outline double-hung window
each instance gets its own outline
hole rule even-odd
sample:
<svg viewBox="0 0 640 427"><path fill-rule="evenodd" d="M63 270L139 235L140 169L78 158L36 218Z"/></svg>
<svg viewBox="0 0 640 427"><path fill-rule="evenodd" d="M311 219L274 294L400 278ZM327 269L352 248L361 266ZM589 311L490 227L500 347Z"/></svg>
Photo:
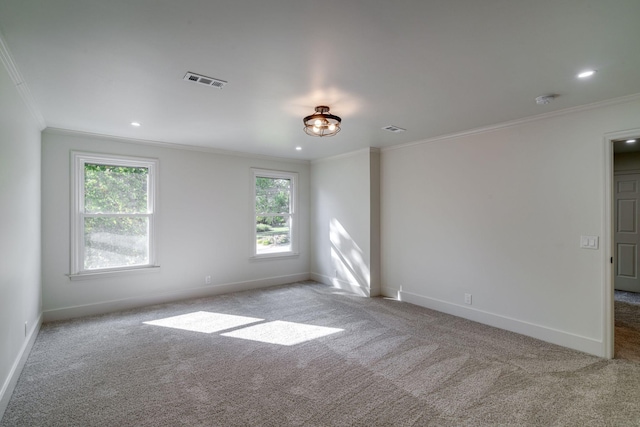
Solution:
<svg viewBox="0 0 640 427"><path fill-rule="evenodd" d="M155 251L156 196L158 160L74 152L72 156L73 167L72 176L73 183L71 276L95 273L101 273L152 267L156 266Z"/></svg>
<svg viewBox="0 0 640 427"><path fill-rule="evenodd" d="M256 169L252 169L253 177L253 201L254 205L252 246L254 257L265 257L297 255L297 231L298 227L296 207L297 199L296 195L297 187L297 173Z"/></svg>

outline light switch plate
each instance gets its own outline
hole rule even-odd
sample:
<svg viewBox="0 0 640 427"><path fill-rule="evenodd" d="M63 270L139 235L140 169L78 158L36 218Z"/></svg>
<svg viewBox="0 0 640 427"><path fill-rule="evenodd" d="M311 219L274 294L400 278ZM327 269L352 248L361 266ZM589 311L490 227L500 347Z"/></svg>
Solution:
<svg viewBox="0 0 640 427"><path fill-rule="evenodd" d="M580 247L586 249L598 249L599 245L599 236L581 236L580 243Z"/></svg>

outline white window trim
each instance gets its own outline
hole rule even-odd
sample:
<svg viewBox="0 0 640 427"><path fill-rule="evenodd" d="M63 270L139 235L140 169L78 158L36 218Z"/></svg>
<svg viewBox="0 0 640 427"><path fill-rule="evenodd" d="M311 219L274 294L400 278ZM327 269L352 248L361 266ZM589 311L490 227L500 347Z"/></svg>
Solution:
<svg viewBox="0 0 640 427"><path fill-rule="evenodd" d="M295 257L299 256L298 247L298 232L299 228L298 223L297 205L298 181L298 173L285 171L251 168L251 184L252 188L251 195L252 214L251 221L251 254L250 259L258 260L263 259L284 258ZM292 184L292 189L290 197L290 217L291 223L290 227L291 239L291 250L279 252L263 254L258 254L256 246L257 235L256 224L256 218L258 214L256 210L256 177L290 179Z"/></svg>
<svg viewBox="0 0 640 427"><path fill-rule="evenodd" d="M158 159L71 151L71 209L70 240L71 256L69 277L72 281L116 276L122 274L131 274L149 271L159 271L159 266L157 262L157 225L158 221L157 206L158 177L159 163ZM144 167L149 169L148 205L150 212L142 216L149 216L149 263L142 265L89 270L83 270L84 260L84 229L83 224L84 212L84 167L85 163L93 163L131 167Z"/></svg>

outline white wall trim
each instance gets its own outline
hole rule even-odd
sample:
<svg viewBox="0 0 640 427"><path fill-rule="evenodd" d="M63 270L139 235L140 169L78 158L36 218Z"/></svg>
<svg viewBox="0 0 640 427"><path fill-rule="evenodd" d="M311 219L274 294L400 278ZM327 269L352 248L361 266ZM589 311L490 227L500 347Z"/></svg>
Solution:
<svg viewBox="0 0 640 427"><path fill-rule="evenodd" d="M607 133L603 136L603 174L604 196L602 218L602 265L602 335L603 339L602 346L602 356L610 359L614 357L614 285L614 272L611 260L615 253L614 247L613 192L614 173L617 174L614 169L613 141L640 136L640 128Z"/></svg>
<svg viewBox="0 0 640 427"><path fill-rule="evenodd" d="M539 325L484 311L436 299L400 290L400 300L406 302L456 316L502 329L532 337L544 341L602 357L607 357L603 352L603 342L598 340Z"/></svg>
<svg viewBox="0 0 640 427"><path fill-rule="evenodd" d="M311 164L315 164L351 157L357 155L368 153L380 153L381 149L374 147L368 147L366 148L357 150L341 154L323 158L311 160Z"/></svg>
<svg viewBox="0 0 640 427"><path fill-rule="evenodd" d="M10 77L32 116L36 121L40 131L46 128L46 123L32 96L30 91L19 70L10 52L8 46L0 33L0 60L4 65Z"/></svg>
<svg viewBox="0 0 640 427"><path fill-rule="evenodd" d="M394 287L386 286L383 285L381 288L381 296L390 298L399 299L400 293L400 289Z"/></svg>
<svg viewBox="0 0 640 427"><path fill-rule="evenodd" d="M0 421L2 419L18 380L41 327L43 319L42 312L29 332L7 377L0 391Z"/></svg>
<svg viewBox="0 0 640 427"><path fill-rule="evenodd" d="M51 134L79 137L94 138L110 141L149 146L171 149L201 152L220 155L229 156L284 162L300 164L310 164L309 160L296 159L241 152L208 147L159 141L139 139L81 131L57 128L47 127L43 132Z"/></svg>
<svg viewBox="0 0 640 427"><path fill-rule="evenodd" d="M311 280L312 280L352 293L362 296L370 297L370 289L363 286L339 279L330 277L316 272L311 272L310 276Z"/></svg>
<svg viewBox="0 0 640 427"><path fill-rule="evenodd" d="M612 264L610 260L614 253L613 242L613 185L614 180L613 176L614 164L613 143L606 135L603 139L603 192L604 196L602 218L602 260L603 264L602 271L602 281L601 298L602 302L601 317L602 320L603 356L610 359L614 357L614 340L613 273Z"/></svg>
<svg viewBox="0 0 640 427"><path fill-rule="evenodd" d="M438 136L422 140L380 148L382 152L406 148L419 145L428 144L440 141L474 135L487 133L524 124L576 113L608 106L632 102L640 100L640 93L625 96L564 109L538 115L523 118L460 132Z"/></svg>
<svg viewBox="0 0 640 427"><path fill-rule="evenodd" d="M640 169L632 169L628 170L620 170L618 171L614 170L614 174L615 176L620 175L639 174L640 173Z"/></svg>
<svg viewBox="0 0 640 427"><path fill-rule="evenodd" d="M302 281L309 280L309 273L294 274L246 281L212 285L203 287L193 288L173 292L152 294L141 296L82 305L43 311L43 317L45 322L61 320L92 315L110 313L140 307L194 298L199 298L235 292L287 284Z"/></svg>

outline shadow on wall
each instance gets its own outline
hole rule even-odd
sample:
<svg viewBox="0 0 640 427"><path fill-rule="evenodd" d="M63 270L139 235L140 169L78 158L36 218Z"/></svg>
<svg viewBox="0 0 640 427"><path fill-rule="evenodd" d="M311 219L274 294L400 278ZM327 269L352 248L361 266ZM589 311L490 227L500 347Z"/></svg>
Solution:
<svg viewBox="0 0 640 427"><path fill-rule="evenodd" d="M351 291L364 296L369 296L370 284L370 271L364 260L363 253L361 249L342 225L335 217L330 222L331 265L334 270L334 276L331 280L333 286L343 289L347 285Z"/></svg>

